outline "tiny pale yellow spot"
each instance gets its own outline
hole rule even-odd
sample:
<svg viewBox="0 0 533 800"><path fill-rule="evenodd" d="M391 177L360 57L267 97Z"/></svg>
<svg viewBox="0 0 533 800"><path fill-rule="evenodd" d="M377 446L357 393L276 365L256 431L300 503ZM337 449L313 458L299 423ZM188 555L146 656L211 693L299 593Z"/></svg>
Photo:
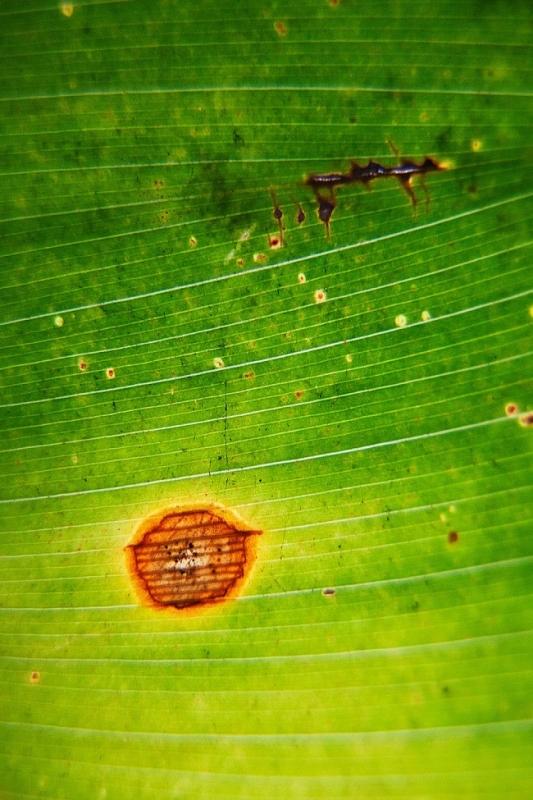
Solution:
<svg viewBox="0 0 533 800"><path fill-rule="evenodd" d="M213 360L214 367L217 369L223 369L225 365L223 359L219 357L215 357Z"/></svg>
<svg viewBox="0 0 533 800"><path fill-rule="evenodd" d="M533 317L533 305L531 305L528 310L529 311L529 315L532 319Z"/></svg>
<svg viewBox="0 0 533 800"><path fill-rule="evenodd" d="M306 277L305 273L301 272L298 275L298 281L300 284L304 284L306 281Z"/></svg>
<svg viewBox="0 0 533 800"><path fill-rule="evenodd" d="M475 138L477 139L472 139L470 143L470 147L473 152L478 152L483 149L483 144L482 140Z"/></svg>
<svg viewBox="0 0 533 800"><path fill-rule="evenodd" d="M453 504L448 507L448 512L451 513L456 513L457 510L455 504L454 506Z"/></svg>
<svg viewBox="0 0 533 800"><path fill-rule="evenodd" d="M446 523L447 521L447 517L445 513L441 513L439 516L439 518L442 523Z"/></svg>
<svg viewBox="0 0 533 800"><path fill-rule="evenodd" d="M346 362L349 364L351 364L353 360L353 356L351 354L347 354L345 357Z"/></svg>
<svg viewBox="0 0 533 800"><path fill-rule="evenodd" d="M422 321L428 321L430 318L431 320L431 315L429 311L425 310L423 312L422 310L421 317Z"/></svg>
<svg viewBox="0 0 533 800"><path fill-rule="evenodd" d="M258 253L254 253L253 258L254 263L260 264L265 262L266 260L266 254L262 252L256 252Z"/></svg>
<svg viewBox="0 0 533 800"><path fill-rule="evenodd" d="M58 315L54 319L54 325L59 328L63 326L64 325L64 321L63 317Z"/></svg>
<svg viewBox="0 0 533 800"><path fill-rule="evenodd" d="M78 463L79 459L77 454L73 454L71 457L71 461L73 465L79 464Z"/></svg>
<svg viewBox="0 0 533 800"><path fill-rule="evenodd" d="M189 241L189 245L191 248L195 248L197 246L198 242L195 236L190 236Z"/></svg>
<svg viewBox="0 0 533 800"><path fill-rule="evenodd" d="M400 328L404 328L407 324L407 320L406 316L402 314L398 314L395 318L395 325Z"/></svg>
<svg viewBox="0 0 533 800"><path fill-rule="evenodd" d="M70 3L62 3L60 7L60 11L65 17L69 18L73 15L74 11L74 4Z"/></svg>
<svg viewBox="0 0 533 800"><path fill-rule="evenodd" d="M326 301L327 297L326 291L322 289L319 289L315 291L314 295L315 303L320 304L320 303L324 303Z"/></svg>

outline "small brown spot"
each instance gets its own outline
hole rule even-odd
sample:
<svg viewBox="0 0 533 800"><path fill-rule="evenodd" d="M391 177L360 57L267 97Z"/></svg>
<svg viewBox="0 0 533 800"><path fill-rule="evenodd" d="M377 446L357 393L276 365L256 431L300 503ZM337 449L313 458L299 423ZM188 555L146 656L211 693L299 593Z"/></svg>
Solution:
<svg viewBox="0 0 533 800"><path fill-rule="evenodd" d="M326 292L322 289L320 289L315 291L314 296L315 302L318 304L325 302L327 298Z"/></svg>
<svg viewBox="0 0 533 800"><path fill-rule="evenodd" d="M519 424L523 427L529 427L533 426L533 412L528 412L526 413L521 415L519 419Z"/></svg>
<svg viewBox="0 0 533 800"><path fill-rule="evenodd" d="M332 7L337 7L340 5L340 1L342 0L328 0L328 4Z"/></svg>
<svg viewBox="0 0 533 800"><path fill-rule="evenodd" d="M255 377L255 373L251 370L244 372L243 377L247 380L253 380Z"/></svg>
<svg viewBox="0 0 533 800"><path fill-rule="evenodd" d="M78 363L78 367L81 372L83 372L87 370L88 366L87 362L83 359L79 359Z"/></svg>
<svg viewBox="0 0 533 800"><path fill-rule="evenodd" d="M255 557L254 538L262 532L251 529L226 510L211 506L169 509L145 520L135 535L132 543L125 548L128 568L140 597L144 604L154 608L183 611L196 610L230 599L239 590Z"/></svg>
<svg viewBox="0 0 533 800"><path fill-rule="evenodd" d="M296 400L300 400L303 398L304 394L304 390L299 389L294 392L294 396Z"/></svg>
<svg viewBox="0 0 533 800"><path fill-rule="evenodd" d="M518 406L514 403L510 402L506 404L505 408L505 412L507 416L512 416L516 414L518 410Z"/></svg>
<svg viewBox="0 0 533 800"><path fill-rule="evenodd" d="M300 225L305 221L306 217L304 210L301 204L298 204L298 210L296 218L297 223Z"/></svg>
<svg viewBox="0 0 533 800"><path fill-rule="evenodd" d="M257 252L259 253L254 253L253 258L254 263L260 263L258 264L265 263L267 259L267 258L266 254L262 252Z"/></svg>
<svg viewBox="0 0 533 800"><path fill-rule="evenodd" d="M217 369L223 369L225 365L224 360L220 357L215 357L213 360L214 367Z"/></svg>
<svg viewBox="0 0 533 800"><path fill-rule="evenodd" d="M273 249L279 249L281 246L281 239L278 235L274 235L270 234L268 237L268 243L270 248Z"/></svg>
<svg viewBox="0 0 533 800"><path fill-rule="evenodd" d="M40 672L36 671L32 671L30 677L30 683L35 684L39 683L41 678Z"/></svg>
<svg viewBox="0 0 533 800"><path fill-rule="evenodd" d="M240 257L236 259L236 265L240 268L244 267L245 263L245 262L244 258Z"/></svg>
<svg viewBox="0 0 533 800"><path fill-rule="evenodd" d="M287 27L285 23L281 21L276 21L274 24L274 28L279 37L284 37L286 36L288 31Z"/></svg>
<svg viewBox="0 0 533 800"><path fill-rule="evenodd" d="M191 248L195 248L197 246L198 242L196 238L197 237L191 236L189 238L189 245Z"/></svg>
<svg viewBox="0 0 533 800"><path fill-rule="evenodd" d="M71 3L63 2L60 7L61 12L65 17L69 18L73 15L74 11L74 5Z"/></svg>
<svg viewBox="0 0 533 800"><path fill-rule="evenodd" d="M450 531L448 534L448 541L450 544L454 544L458 541L459 537L459 535L457 531Z"/></svg>
<svg viewBox="0 0 533 800"><path fill-rule="evenodd" d="M336 595L336 590L331 587L327 587L322 590L322 595L325 597L332 597Z"/></svg>
<svg viewBox="0 0 533 800"><path fill-rule="evenodd" d="M306 283L306 275L302 272L301 271L298 275L298 281L301 285L302 284Z"/></svg>
<svg viewBox="0 0 533 800"><path fill-rule="evenodd" d="M108 367L106 370L106 375L107 379L111 380L115 378L116 374L116 370L112 367Z"/></svg>
<svg viewBox="0 0 533 800"><path fill-rule="evenodd" d="M163 179L155 179L153 182L153 186L157 189L161 189L165 185Z"/></svg>

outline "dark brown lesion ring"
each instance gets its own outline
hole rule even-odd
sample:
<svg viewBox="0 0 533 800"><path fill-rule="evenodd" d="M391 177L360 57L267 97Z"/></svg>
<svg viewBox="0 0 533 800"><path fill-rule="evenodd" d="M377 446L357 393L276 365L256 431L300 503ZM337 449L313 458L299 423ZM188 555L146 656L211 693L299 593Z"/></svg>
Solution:
<svg viewBox="0 0 533 800"><path fill-rule="evenodd" d="M239 591L255 558L255 540L261 531L249 528L232 513L217 506L203 506L167 509L151 516L142 523L130 544L125 547L128 570L143 604L157 609L198 610L230 599Z"/></svg>

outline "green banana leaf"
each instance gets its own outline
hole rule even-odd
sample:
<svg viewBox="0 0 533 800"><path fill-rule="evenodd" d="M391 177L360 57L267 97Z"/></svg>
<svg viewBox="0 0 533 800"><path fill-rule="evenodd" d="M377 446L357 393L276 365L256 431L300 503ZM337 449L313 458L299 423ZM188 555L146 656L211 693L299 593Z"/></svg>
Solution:
<svg viewBox="0 0 533 800"><path fill-rule="evenodd" d="M531 790L531 388L527 373L533 310L531 291L531 5L525 1L291 0L96 0L77 3L4 0L0 6L1 285L0 370L2 385L0 675L0 797L57 800L151 798L251 800L317 798L525 798ZM124 554L144 519L163 510L220 506L258 532L255 559L237 596L191 613L153 608L139 596ZM391 175L314 192L306 175L350 175L351 162L422 165L427 156L443 168L405 185ZM328 230L316 210L324 202L336 203Z"/></svg>

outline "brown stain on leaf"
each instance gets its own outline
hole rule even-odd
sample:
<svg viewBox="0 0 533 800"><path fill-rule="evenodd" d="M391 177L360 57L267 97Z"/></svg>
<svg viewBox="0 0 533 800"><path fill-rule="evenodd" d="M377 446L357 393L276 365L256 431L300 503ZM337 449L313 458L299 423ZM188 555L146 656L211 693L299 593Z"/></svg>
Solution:
<svg viewBox="0 0 533 800"><path fill-rule="evenodd" d="M261 531L251 529L228 510L213 506L167 509L145 520L136 533L132 542L125 548L128 570L143 604L155 609L177 611L184 613L201 610L228 600L239 592L255 558L255 538Z"/></svg>

